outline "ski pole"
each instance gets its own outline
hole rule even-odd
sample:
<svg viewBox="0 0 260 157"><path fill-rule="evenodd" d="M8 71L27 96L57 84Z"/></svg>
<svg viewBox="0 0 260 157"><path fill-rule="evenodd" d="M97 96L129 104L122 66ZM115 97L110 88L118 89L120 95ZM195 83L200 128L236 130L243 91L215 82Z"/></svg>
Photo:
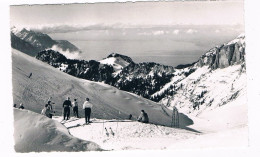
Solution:
<svg viewBox="0 0 260 157"><path fill-rule="evenodd" d="M102 136L103 136L104 124L104 112L103 115L103 121L102 132Z"/></svg>

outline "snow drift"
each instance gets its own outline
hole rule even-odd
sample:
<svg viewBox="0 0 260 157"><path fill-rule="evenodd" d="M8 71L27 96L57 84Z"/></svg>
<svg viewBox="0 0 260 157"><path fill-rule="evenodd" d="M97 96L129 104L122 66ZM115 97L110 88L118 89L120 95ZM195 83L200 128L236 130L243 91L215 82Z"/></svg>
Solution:
<svg viewBox="0 0 260 157"><path fill-rule="evenodd" d="M69 121L63 122L73 136L77 137L84 140L90 140L100 145L103 149L110 150L135 150L140 149L144 150L157 149L165 149L170 146L184 140L196 138L200 133L191 132L183 129L173 128L157 125L137 122L129 120L113 120L95 119L91 119L92 123L88 125L82 125L86 122L84 118L80 118L80 119L72 117ZM54 117L54 119L60 122L62 119L62 117ZM108 131L106 133L105 127Z"/></svg>
<svg viewBox="0 0 260 157"><path fill-rule="evenodd" d="M14 128L15 150L18 152L39 152L44 151L48 152L53 151L89 151L94 150L92 151L102 150L98 145L94 143L89 141L85 141L74 137L68 132L67 128L60 123L44 116L31 111L25 110L14 109Z"/></svg>

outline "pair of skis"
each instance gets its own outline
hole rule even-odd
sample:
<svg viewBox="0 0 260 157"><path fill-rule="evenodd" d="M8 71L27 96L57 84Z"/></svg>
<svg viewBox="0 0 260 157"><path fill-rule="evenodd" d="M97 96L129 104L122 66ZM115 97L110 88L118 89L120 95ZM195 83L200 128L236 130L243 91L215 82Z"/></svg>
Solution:
<svg viewBox="0 0 260 157"><path fill-rule="evenodd" d="M105 126L105 129L107 137L109 137L110 133L112 136L115 136L115 134L110 126L109 131L108 130Z"/></svg>

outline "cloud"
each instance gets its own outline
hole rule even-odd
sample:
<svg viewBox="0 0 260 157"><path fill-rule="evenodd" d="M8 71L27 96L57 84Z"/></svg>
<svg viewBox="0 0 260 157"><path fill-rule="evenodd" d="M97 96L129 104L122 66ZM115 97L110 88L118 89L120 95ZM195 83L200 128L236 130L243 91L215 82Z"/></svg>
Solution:
<svg viewBox="0 0 260 157"><path fill-rule="evenodd" d="M112 25L96 24L86 26L80 25L68 25L54 24L50 24L48 25L42 25L30 26L30 28L27 28L34 31L37 31L45 33L62 33L75 32L79 31L96 30L103 30L114 29L121 26L116 25Z"/></svg>
<svg viewBox="0 0 260 157"><path fill-rule="evenodd" d="M177 33L178 35L180 31L177 29L172 32L172 33L177 35Z"/></svg>
<svg viewBox="0 0 260 157"><path fill-rule="evenodd" d="M164 33L164 31L160 30L158 31L153 31L152 34L155 35L163 35Z"/></svg>
<svg viewBox="0 0 260 157"><path fill-rule="evenodd" d="M198 31L193 29L189 29L185 32L188 34L193 34L198 32Z"/></svg>
<svg viewBox="0 0 260 157"><path fill-rule="evenodd" d="M59 52L65 56L66 58L73 59L80 59L81 55L80 57L80 52L76 51L69 51L68 49L65 51L61 50L63 49L56 45L53 45L51 49Z"/></svg>
<svg viewBox="0 0 260 157"><path fill-rule="evenodd" d="M151 35L151 33L147 32L140 32L136 34L141 35L147 36L145 35Z"/></svg>

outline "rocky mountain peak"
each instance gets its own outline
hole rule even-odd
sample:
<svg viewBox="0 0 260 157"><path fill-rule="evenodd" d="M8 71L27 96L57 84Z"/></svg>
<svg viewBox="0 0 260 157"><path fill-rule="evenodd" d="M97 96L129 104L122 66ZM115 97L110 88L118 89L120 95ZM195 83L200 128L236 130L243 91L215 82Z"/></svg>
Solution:
<svg viewBox="0 0 260 157"><path fill-rule="evenodd" d="M116 58L120 57L121 58L127 62L130 63L134 63L132 59L129 57L121 54L115 53L111 53L111 54L107 56L107 58L111 58L112 57Z"/></svg>
<svg viewBox="0 0 260 157"><path fill-rule="evenodd" d="M43 50L53 48L54 45L63 51L69 51L70 53L77 52L81 52L76 46L72 44L68 41L64 40L53 40L49 35L39 32L33 30L29 30L25 28L21 29L19 29L14 26L15 27L11 27L11 35L12 47L19 50L19 51L23 52L32 56L36 56L38 52L43 51Z"/></svg>
<svg viewBox="0 0 260 157"><path fill-rule="evenodd" d="M232 65L239 64L243 63L245 60L245 36L246 35L242 34L235 39L231 41L220 46L217 46L211 49L203 55L201 56L196 65L200 67L204 66L208 66L212 69L223 68L225 68Z"/></svg>

